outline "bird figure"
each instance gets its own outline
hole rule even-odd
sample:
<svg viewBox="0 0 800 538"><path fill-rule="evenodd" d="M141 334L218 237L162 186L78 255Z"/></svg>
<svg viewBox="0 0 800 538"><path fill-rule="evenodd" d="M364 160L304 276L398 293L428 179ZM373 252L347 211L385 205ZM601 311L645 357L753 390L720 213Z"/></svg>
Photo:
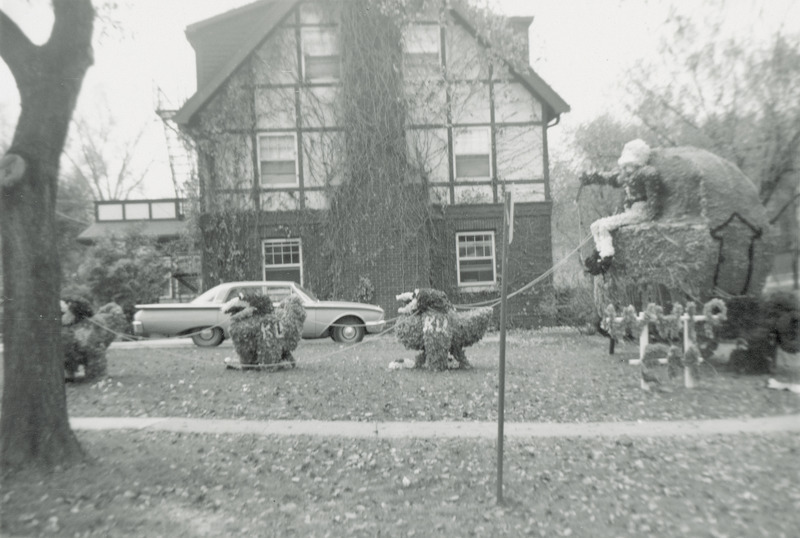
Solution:
<svg viewBox="0 0 800 538"><path fill-rule="evenodd" d="M470 368L469 363L463 349L480 341L488 328L492 313L492 309L488 307L462 312L456 311L444 293L434 289L419 289L396 296L404 305L398 309L399 316L396 326L396 333L399 341L408 349L420 351L413 363L418 367L423 367L435 370L443 370L452 366L447 357L451 356L456 368Z"/></svg>
<svg viewBox="0 0 800 538"><path fill-rule="evenodd" d="M290 296L283 300L276 309L267 294L241 294L223 306L223 312L231 315L230 334L241 364L246 366L263 365L284 366L288 364L293 367L297 364L291 352L296 348L301 337L306 314L300 297Z"/></svg>
<svg viewBox="0 0 800 538"><path fill-rule="evenodd" d="M65 381L75 381L80 378L79 372L83 370L83 380L94 380L107 374L107 363L106 350L119 334L127 332L128 322L121 307L115 303L108 303L95 312L90 302L82 297L65 297L60 301L61 315L61 336L64 355Z"/></svg>

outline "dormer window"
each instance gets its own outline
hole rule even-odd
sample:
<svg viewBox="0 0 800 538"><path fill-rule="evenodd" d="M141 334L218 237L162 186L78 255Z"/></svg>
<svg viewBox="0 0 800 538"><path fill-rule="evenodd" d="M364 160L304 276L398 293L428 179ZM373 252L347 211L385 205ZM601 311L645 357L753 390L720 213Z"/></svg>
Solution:
<svg viewBox="0 0 800 538"><path fill-rule="evenodd" d="M306 82L329 82L338 81L340 77L340 58L338 33L336 28L322 27L318 28L303 28L302 34L303 75Z"/></svg>

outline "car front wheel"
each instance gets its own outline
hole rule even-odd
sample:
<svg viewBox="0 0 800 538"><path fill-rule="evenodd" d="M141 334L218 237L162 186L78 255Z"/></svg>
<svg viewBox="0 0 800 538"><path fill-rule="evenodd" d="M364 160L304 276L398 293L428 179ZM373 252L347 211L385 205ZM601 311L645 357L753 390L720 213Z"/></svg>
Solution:
<svg viewBox="0 0 800 538"><path fill-rule="evenodd" d="M362 321L355 318L345 318L336 322L332 332L332 337L334 341L348 344L360 342L363 338L366 331Z"/></svg>
<svg viewBox="0 0 800 538"><path fill-rule="evenodd" d="M192 339L195 345L202 347L212 347L220 345L224 338L224 335L222 329L218 327L204 329L192 335Z"/></svg>

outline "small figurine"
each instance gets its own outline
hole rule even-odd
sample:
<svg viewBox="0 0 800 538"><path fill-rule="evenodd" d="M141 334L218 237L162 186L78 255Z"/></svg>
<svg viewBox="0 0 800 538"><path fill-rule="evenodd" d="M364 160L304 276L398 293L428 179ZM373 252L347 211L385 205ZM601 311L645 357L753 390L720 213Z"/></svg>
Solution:
<svg viewBox="0 0 800 538"><path fill-rule="evenodd" d="M627 143L618 162L618 168L611 172L592 172L580 174L581 185L602 184L625 188L624 213L599 219L592 223L590 228L595 242L595 251L586 261L587 271L593 275L602 274L610 267L615 252L612 239L611 232L623 226L637 224L654 218L654 205L652 198L660 178L658 171L652 166L648 165L651 151L649 146L640 138Z"/></svg>

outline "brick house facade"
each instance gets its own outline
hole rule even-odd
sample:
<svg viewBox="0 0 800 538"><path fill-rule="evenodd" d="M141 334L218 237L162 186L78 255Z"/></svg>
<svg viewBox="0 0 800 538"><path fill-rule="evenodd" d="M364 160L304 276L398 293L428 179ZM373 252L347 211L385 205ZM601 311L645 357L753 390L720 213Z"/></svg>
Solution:
<svg viewBox="0 0 800 538"><path fill-rule="evenodd" d="M435 287L446 292L455 303L470 303L498 296L503 192L511 192L516 203L514 244L510 255L509 290L515 289L545 272L552 264L550 220L551 208L547 140L548 130L569 107L527 64L527 34L532 18L509 19L508 32L517 32L526 65L493 56L469 11L445 1L430 0L402 26L402 65L404 90L410 104L404 128L409 158L414 157L430 208L428 222L421 222L418 237L389 228L381 235L366 233L358 245L342 245L352 263L330 283L330 260L323 254L330 239L325 217L330 189L345 182L338 108L340 47L338 3L295 0L262 0L190 26L186 33L197 54L198 89L173 119L195 141L198 151L199 192L203 251L203 281L208 284L236 278L293 279L324 297L338 290L343 299L353 299L363 276L374 286L373 302L382 306L390 317L396 310L395 294L421 287ZM510 304L511 322L522 327L543 323L538 293L517 296ZM230 228L218 214L232 209L243 215L236 247L219 256L220 245L231 240Z"/></svg>

